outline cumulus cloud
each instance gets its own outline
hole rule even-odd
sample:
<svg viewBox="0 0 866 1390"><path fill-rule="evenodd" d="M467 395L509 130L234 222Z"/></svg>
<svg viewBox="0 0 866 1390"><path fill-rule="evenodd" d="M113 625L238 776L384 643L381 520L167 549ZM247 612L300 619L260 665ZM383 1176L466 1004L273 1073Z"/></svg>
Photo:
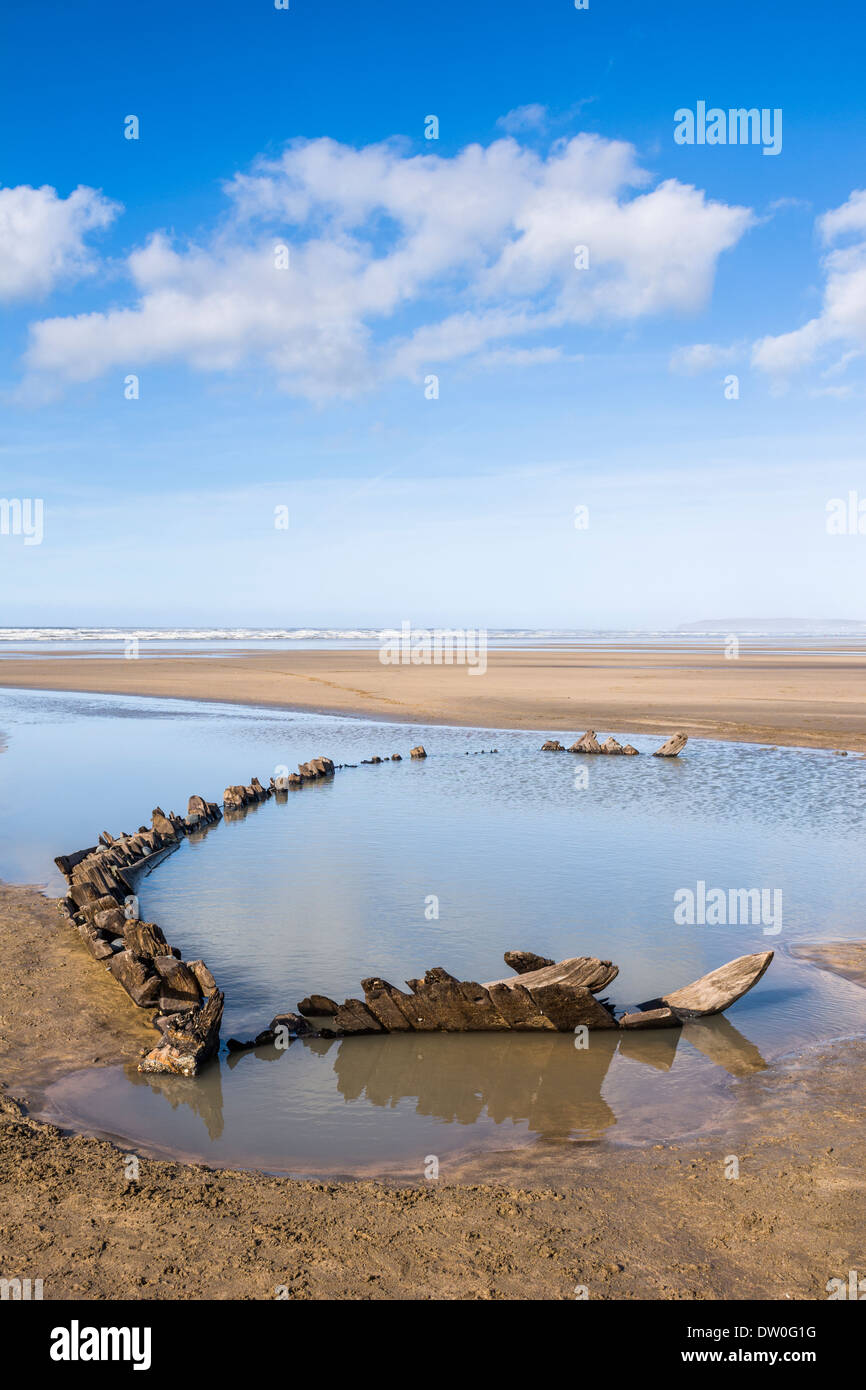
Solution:
<svg viewBox="0 0 866 1390"><path fill-rule="evenodd" d="M696 188L668 180L654 187L629 144L584 134L556 142L545 156L509 138L467 147L452 157L412 154L395 141L357 149L326 139L292 142L278 159L262 159L226 184L231 215L202 243L178 247L159 232L127 260L134 298L130 305L74 317L52 318L33 324L27 358L30 369L74 380L91 379L112 368L182 360L201 370L224 370L264 361L286 390L315 399L350 393L397 376L415 377L440 363L481 354L534 334L557 338L567 328L599 321L628 323L646 315L695 311L708 299L720 253L735 244L754 219L748 209L712 201ZM588 247L588 268L575 268L575 246Z"/></svg>
<svg viewBox="0 0 866 1390"><path fill-rule="evenodd" d="M855 190L844 204L819 218L817 225L823 243L830 248L821 262L825 278L821 313L796 329L780 335L768 335L753 344L752 361L759 368L778 377L785 377L814 363L829 351L866 346L866 190ZM854 237L847 245L837 246L837 242L846 237ZM840 362L851 360L851 353L844 353Z"/></svg>
<svg viewBox="0 0 866 1390"><path fill-rule="evenodd" d="M64 200L50 185L37 188L22 186L0 188L0 300L43 297L59 283L92 273L96 263L84 240L86 233L107 227L120 211L119 205L108 200L97 190L81 185Z"/></svg>

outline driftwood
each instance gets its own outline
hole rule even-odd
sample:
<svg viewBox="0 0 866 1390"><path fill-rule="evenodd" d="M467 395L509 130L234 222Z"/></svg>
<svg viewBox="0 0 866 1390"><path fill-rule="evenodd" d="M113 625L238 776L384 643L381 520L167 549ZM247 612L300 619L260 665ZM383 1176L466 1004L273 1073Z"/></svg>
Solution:
<svg viewBox="0 0 866 1390"><path fill-rule="evenodd" d="M485 983L458 980L440 966L427 971L423 979L409 979L407 994L379 976L362 980L364 999L351 998L336 1006L327 996L311 995L298 1005L300 1012L315 1017L314 1001L323 1001L331 1016L322 1032L340 1035L383 1032L556 1031L571 1031L582 1025L592 1029L634 1029L679 1027L684 1021L720 1012L746 993L762 977L774 955L771 951L739 958L683 988L645 1004L617 1018L611 1006L594 996L616 978L619 968L609 961L583 956L552 963L529 952L506 952L506 962L520 973L511 977Z"/></svg>
<svg viewBox="0 0 866 1390"><path fill-rule="evenodd" d="M771 950L740 957L724 965L686 986L639 1006L639 1013L625 1016L638 1020L642 1015L668 1009L676 1021L682 1022L720 1013L749 991L761 978L771 962L775 953ZM625 1026L651 1026L636 1021Z"/></svg>
<svg viewBox="0 0 866 1390"><path fill-rule="evenodd" d="M651 755L657 757L674 757L678 755L685 746L688 740L688 736L684 733L680 732L673 736Z"/></svg>

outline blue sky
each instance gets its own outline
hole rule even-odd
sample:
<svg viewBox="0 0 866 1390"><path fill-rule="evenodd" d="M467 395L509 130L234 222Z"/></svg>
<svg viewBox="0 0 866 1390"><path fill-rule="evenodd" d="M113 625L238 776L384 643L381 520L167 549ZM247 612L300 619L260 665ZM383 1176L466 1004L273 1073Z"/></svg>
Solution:
<svg viewBox="0 0 866 1390"><path fill-rule="evenodd" d="M732 4L695 13L634 2L449 4L243 3L6 5L1 29L0 306L1 496L44 499L46 533L40 546L0 534L1 625L186 623L308 625L658 626L731 615L863 618L865 534L827 535L827 501L866 490L862 443L866 284L866 133L861 101L864 18L856 5ZM674 143L674 111L697 105L782 109L783 150ZM126 115L139 116L140 139L124 139ZM274 528L274 507L289 507L289 529ZM575 506L589 507L589 528L575 529ZM588 246L589 267L574 267L575 245ZM424 139L427 116L438 117L439 139ZM129 374L139 377L138 400L123 395ZM289 268L276 267L274 247L288 247ZM740 395L726 399L725 379L734 374Z"/></svg>

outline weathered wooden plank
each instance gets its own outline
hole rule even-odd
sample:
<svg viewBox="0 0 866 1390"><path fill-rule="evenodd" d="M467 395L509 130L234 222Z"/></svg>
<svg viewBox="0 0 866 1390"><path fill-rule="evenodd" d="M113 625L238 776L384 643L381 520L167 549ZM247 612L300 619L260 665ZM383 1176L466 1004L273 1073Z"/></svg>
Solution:
<svg viewBox="0 0 866 1390"><path fill-rule="evenodd" d="M425 972L423 980L411 983L416 999L422 999L425 1005L436 1017L440 1030L452 1032L473 1031L475 1022L473 1011L469 1002L458 988L458 981L441 967L435 967Z"/></svg>
<svg viewBox="0 0 866 1390"><path fill-rule="evenodd" d="M412 1031L412 1026L408 1014L401 1003L401 992L397 990L388 982L378 977L371 977L361 981L367 1007L374 1015L386 1031L393 1032Z"/></svg>
<svg viewBox="0 0 866 1390"><path fill-rule="evenodd" d="M486 1031L497 1031L506 1030L509 1025L500 1012L485 986L473 981L460 981L457 985L460 992L465 996L471 1007L474 1021L474 1027Z"/></svg>
<svg viewBox="0 0 866 1390"><path fill-rule="evenodd" d="M586 988L595 993L606 987L618 975L618 967L609 961L591 957L575 957L558 962L533 971L491 982L485 982L489 991L491 984L503 984L512 988L518 983L529 989L550 984L560 984Z"/></svg>
<svg viewBox="0 0 866 1390"><path fill-rule="evenodd" d="M640 1005L642 1011L666 1007L672 1009L680 1019L696 1018L719 1013L744 995L762 978L775 953L771 950L739 957L686 986Z"/></svg>
<svg viewBox="0 0 866 1390"><path fill-rule="evenodd" d="M595 1029L610 1029L618 1026L614 1015L601 1004L588 989L577 986L552 983L530 987L529 992L543 1014L550 1019L557 1031L571 1031L580 1025Z"/></svg>
<svg viewBox="0 0 866 1390"><path fill-rule="evenodd" d="M669 1007L641 1010L621 1015L619 1019L619 1026L624 1029L647 1029L671 1027L680 1027L680 1021Z"/></svg>
<svg viewBox="0 0 866 1390"><path fill-rule="evenodd" d="M489 995L495 1007L511 1029L518 1031L555 1031L553 1023L543 1014L529 992L519 984L507 986L501 982L487 986Z"/></svg>
<svg viewBox="0 0 866 1390"><path fill-rule="evenodd" d="M333 1021L334 1031L345 1034L366 1033L377 1033L383 1031L382 1026L377 1019L361 1000L349 998L338 1009Z"/></svg>
<svg viewBox="0 0 866 1390"><path fill-rule="evenodd" d="M678 755L685 746L688 740L688 736L684 733L680 732L673 736L654 752L652 756L659 757L674 757Z"/></svg>

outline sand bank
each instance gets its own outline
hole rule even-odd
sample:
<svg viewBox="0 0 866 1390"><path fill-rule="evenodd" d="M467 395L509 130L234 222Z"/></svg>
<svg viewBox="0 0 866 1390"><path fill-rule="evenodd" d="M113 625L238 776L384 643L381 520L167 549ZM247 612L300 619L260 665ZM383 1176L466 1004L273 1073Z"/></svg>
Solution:
<svg viewBox="0 0 866 1390"><path fill-rule="evenodd" d="M471 674L465 666L393 666L380 664L377 651L315 650L194 657L87 658L71 655L5 657L0 664L0 686L214 700L367 716L401 722L464 725L581 733L589 726L606 733L650 732L664 736L677 728L697 737L866 751L866 650L776 652L742 647L738 659L726 659L722 650L667 648L662 644L648 648L576 648L565 650L489 651L484 674Z"/></svg>
<svg viewBox="0 0 866 1390"><path fill-rule="evenodd" d="M805 960L825 970L866 988L866 943L856 942L803 943L798 942L790 947L790 954L796 958Z"/></svg>

